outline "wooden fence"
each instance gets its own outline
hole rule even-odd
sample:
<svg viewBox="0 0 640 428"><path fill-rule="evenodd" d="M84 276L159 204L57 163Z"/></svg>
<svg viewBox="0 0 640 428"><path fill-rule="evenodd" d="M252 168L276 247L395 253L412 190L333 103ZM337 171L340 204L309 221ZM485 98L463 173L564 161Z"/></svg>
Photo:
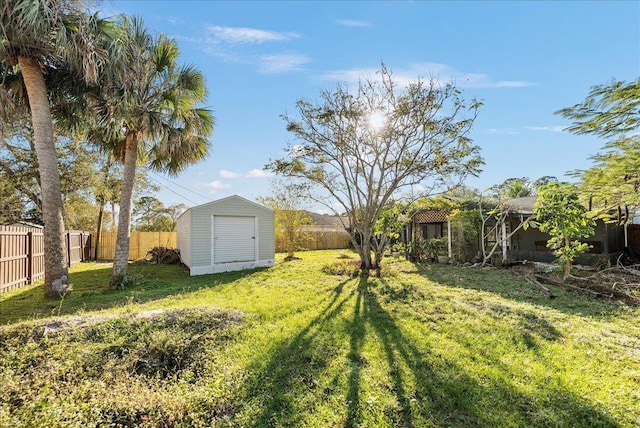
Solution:
<svg viewBox="0 0 640 428"><path fill-rule="evenodd" d="M0 226L0 293L19 288L23 286L32 284L44 278L44 242L42 229L38 228L7 226ZM148 251L157 246L172 248L177 248L177 232L131 232L129 258L133 260L145 257ZM65 236L65 260L68 267L82 261L94 259L95 233L79 231L68 231ZM348 248L350 244L349 235L344 232L326 231L311 231L301 245L306 250L331 249ZM113 260L115 253L116 232L103 232L100 236L98 258L102 260ZM276 239L276 252L286 251L283 240Z"/></svg>
<svg viewBox="0 0 640 428"><path fill-rule="evenodd" d="M44 278L44 239L42 229L38 228L15 226L0 226L0 293L19 288L23 286L32 284L39 280ZM91 258L91 247L92 237L90 233L79 231L67 231L64 238L65 250L65 261L68 267L77 263Z"/></svg>
<svg viewBox="0 0 640 428"><path fill-rule="evenodd" d="M350 247L350 237L346 232L338 231L310 231L302 242L301 247L305 250L338 249L344 249ZM275 243L275 248L276 252L282 252L286 251L285 241L281 237L277 237Z"/></svg>
<svg viewBox="0 0 640 428"><path fill-rule="evenodd" d="M169 248L177 248L177 236L176 232L131 232L130 239L129 260L134 260L146 257L149 250L159 246ZM116 232L102 232L100 238L98 252L98 260L113 260L115 255Z"/></svg>

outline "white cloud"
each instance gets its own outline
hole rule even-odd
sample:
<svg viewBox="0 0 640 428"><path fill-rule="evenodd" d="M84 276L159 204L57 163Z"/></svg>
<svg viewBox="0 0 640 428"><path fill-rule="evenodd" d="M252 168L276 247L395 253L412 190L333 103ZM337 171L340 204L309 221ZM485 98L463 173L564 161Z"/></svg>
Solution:
<svg viewBox="0 0 640 428"><path fill-rule="evenodd" d="M338 20L335 22L339 25L349 27L371 27L373 26L370 22L357 20L345 19L343 20Z"/></svg>
<svg viewBox="0 0 640 428"><path fill-rule="evenodd" d="M492 134L501 134L512 135L520 133L515 129L513 128L490 128L485 131Z"/></svg>
<svg viewBox="0 0 640 428"><path fill-rule="evenodd" d="M182 19L183 18L178 17L170 17L166 20L171 24L174 25L183 25L187 23Z"/></svg>
<svg viewBox="0 0 640 428"><path fill-rule="evenodd" d="M529 130L536 131L557 132L563 132L565 128L565 126L526 126L525 128Z"/></svg>
<svg viewBox="0 0 640 428"><path fill-rule="evenodd" d="M254 169L250 171L244 176L247 178L269 178L273 176L272 172L260 169Z"/></svg>
<svg viewBox="0 0 640 428"><path fill-rule="evenodd" d="M244 178L250 178L248 179L257 178L269 178L273 176L272 172L256 168L249 171L245 173L239 173L227 170L221 170L219 174L223 178L231 179ZM230 187L230 185L227 186Z"/></svg>
<svg viewBox="0 0 640 428"><path fill-rule="evenodd" d="M304 55L294 54L274 54L272 55L263 55L259 57L258 72L265 74L270 74L283 73L300 70L302 65L307 63L311 60Z"/></svg>
<svg viewBox="0 0 640 428"><path fill-rule="evenodd" d="M284 41L300 37L297 33L289 32L278 32L245 27L226 27L214 25L206 27L215 40L231 44L260 44L265 42Z"/></svg>
<svg viewBox="0 0 640 428"><path fill-rule="evenodd" d="M220 170L219 175L223 178L238 178L242 175L235 172L227 170Z"/></svg>
<svg viewBox="0 0 640 428"><path fill-rule="evenodd" d="M391 69L393 77L397 84L404 86L414 82L419 78L432 80L437 84L443 85L449 83L455 83L458 87L467 88L501 88L505 87L509 88L531 86L535 85L535 83L515 80L503 80L495 81L488 74L480 73L461 72L445 64L425 62L411 64L406 68L399 68ZM325 73L319 76L322 80L344 81L351 83L356 83L363 78L374 78L379 69L370 68L368 69L358 69L338 70Z"/></svg>
<svg viewBox="0 0 640 428"><path fill-rule="evenodd" d="M221 190L228 189L232 187L230 184L221 182L221 181L216 180L212 182L207 184L206 186L211 194L214 194Z"/></svg>

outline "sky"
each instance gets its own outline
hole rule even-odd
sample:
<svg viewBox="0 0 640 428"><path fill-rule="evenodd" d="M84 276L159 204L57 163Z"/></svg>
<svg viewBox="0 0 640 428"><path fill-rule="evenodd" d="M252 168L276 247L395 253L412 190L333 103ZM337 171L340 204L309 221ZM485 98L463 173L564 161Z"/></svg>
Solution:
<svg viewBox="0 0 640 428"><path fill-rule="evenodd" d="M149 177L162 187L157 196L167 205L181 203L194 206L235 194L251 200L270 195L273 177L263 167L268 161L283 157L288 143L295 143L281 115L296 115L296 100L318 101L320 92L375 72L383 62L399 81L435 78L441 81L453 81L462 90L464 99L477 99L483 103L470 135L485 161L481 175L467 179L466 185L482 190L516 176L534 179L551 175L563 180L573 180L565 172L590 167L590 158L607 142L592 136L576 136L562 130L571 123L553 112L583 101L592 86L616 80L633 80L640 76L640 2L636 1L494 1L387 1L104 1L99 8L107 16L124 13L141 17L150 31L177 39L181 50L180 62L193 64L205 74L209 93L208 106L217 118L209 158L175 178L150 172Z"/></svg>

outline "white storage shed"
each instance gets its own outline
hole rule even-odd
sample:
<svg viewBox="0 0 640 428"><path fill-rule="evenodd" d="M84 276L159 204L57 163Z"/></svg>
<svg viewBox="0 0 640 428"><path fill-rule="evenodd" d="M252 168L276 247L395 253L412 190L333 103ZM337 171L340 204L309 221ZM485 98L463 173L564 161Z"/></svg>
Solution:
<svg viewBox="0 0 640 428"><path fill-rule="evenodd" d="M272 267L275 263L275 235L273 211L239 196L236 195L190 208L180 215L177 220L177 242L182 262L189 267L191 276L204 274L249 269L259 267Z"/></svg>

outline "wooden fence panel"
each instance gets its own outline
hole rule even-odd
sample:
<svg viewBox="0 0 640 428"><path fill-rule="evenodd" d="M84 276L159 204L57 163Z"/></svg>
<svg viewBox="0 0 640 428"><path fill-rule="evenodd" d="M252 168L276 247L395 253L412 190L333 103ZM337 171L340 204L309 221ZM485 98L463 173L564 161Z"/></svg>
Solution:
<svg viewBox="0 0 640 428"><path fill-rule="evenodd" d="M16 226L0 226L0 293L19 288L33 283L44 278L44 241L43 230L39 228ZM66 250L65 255L65 263L69 266L88 259L91 251L91 236L88 232L76 231L71 231L66 233L64 240Z"/></svg>
<svg viewBox="0 0 640 428"><path fill-rule="evenodd" d="M159 246L169 248L177 248L177 236L176 232L131 232L130 238L129 255L129 260L134 260L145 257L150 249ZM99 244L99 260L113 260L115 256L115 247L117 232L102 232Z"/></svg>
<svg viewBox="0 0 640 428"><path fill-rule="evenodd" d="M336 231L309 231L306 235L301 244L301 247L305 250L338 249L345 249L350 247L350 237L346 232ZM277 236L275 244L276 252L286 252L285 240Z"/></svg>

